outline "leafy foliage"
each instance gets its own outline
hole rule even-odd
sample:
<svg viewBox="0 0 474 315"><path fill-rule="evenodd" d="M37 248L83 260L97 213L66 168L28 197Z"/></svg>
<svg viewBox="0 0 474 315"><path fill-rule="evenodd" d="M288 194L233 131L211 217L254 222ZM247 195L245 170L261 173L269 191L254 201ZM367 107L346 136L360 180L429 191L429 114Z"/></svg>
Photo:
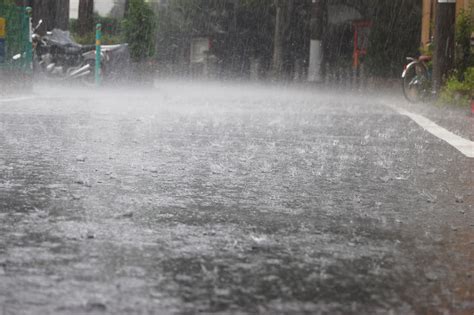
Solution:
<svg viewBox="0 0 474 315"><path fill-rule="evenodd" d="M459 80L463 80L464 74L467 68L474 65L473 55L470 42L471 34L474 30L474 24L471 18L471 13L463 10L457 17L456 30L456 38L455 36L456 44L456 69L459 76L458 77ZM474 10L474 7L471 7L471 10Z"/></svg>
<svg viewBox="0 0 474 315"><path fill-rule="evenodd" d="M243 75L248 74L250 70L250 64L254 61L258 61L260 74L264 73L269 68L272 58L275 27L275 9L274 0L243 0L239 1L221 0L170 0L167 7L163 7L158 10L158 31L157 58L160 63L168 65L186 65L189 61L190 42L193 37L206 37L211 39L211 44L210 54L217 57L219 73L227 76L232 74ZM285 38L285 50L284 61L290 71L295 62L307 59L309 48L309 14L310 0L294 1L292 16Z"/></svg>
<svg viewBox="0 0 474 315"><path fill-rule="evenodd" d="M114 18L101 16L96 13L94 16L94 25L100 23L102 26L102 43L106 45L119 44L122 40L122 32L121 25L120 21ZM69 28L74 39L77 43L82 44L93 44L95 41L95 31L82 35L82 36L78 34L78 19L70 19L70 23Z"/></svg>
<svg viewBox="0 0 474 315"><path fill-rule="evenodd" d="M154 12L144 0L130 0L129 5L129 9L127 13L126 18L123 22L123 26L125 41L129 44L131 56L132 59L137 62L143 61L154 55L155 51L156 27L156 18Z"/></svg>
<svg viewBox="0 0 474 315"><path fill-rule="evenodd" d="M407 56L412 56L417 54L419 46L419 36L421 29L421 1L405 0L396 1L390 0L379 0L372 10L373 26L369 41L369 49L367 57L367 64L370 72L374 75L382 77L393 77L398 76Z"/></svg>
<svg viewBox="0 0 474 315"><path fill-rule="evenodd" d="M95 41L95 34L96 33L92 32L81 36L77 34L73 34L73 37L76 42L83 45L93 44ZM102 38L101 43L104 45L112 45L119 44L123 41L120 35L111 35L106 33L102 35Z"/></svg>
<svg viewBox="0 0 474 315"><path fill-rule="evenodd" d="M456 42L455 69L448 80L446 82L441 92L439 102L443 104L462 105L468 105L474 97L474 56L470 41L471 34L474 30L474 25L471 19L471 10L474 10L474 6L471 6L470 11L461 11L457 18L456 27Z"/></svg>
<svg viewBox="0 0 474 315"><path fill-rule="evenodd" d="M472 98L474 100L474 67L470 67L465 71L462 82L456 74L452 75L447 81L441 92L439 102L443 104L462 105L467 106Z"/></svg>
<svg viewBox="0 0 474 315"><path fill-rule="evenodd" d="M158 10L158 28L157 59L164 64L185 65L188 61L190 45L192 37L208 37L212 42L210 53L218 57L221 64L235 71L239 71L250 58L264 56L270 60L271 56L273 35L273 15L272 0L265 0L261 1L249 0L239 1L238 5L233 1L211 0L170 0L167 7L163 7Z"/></svg>

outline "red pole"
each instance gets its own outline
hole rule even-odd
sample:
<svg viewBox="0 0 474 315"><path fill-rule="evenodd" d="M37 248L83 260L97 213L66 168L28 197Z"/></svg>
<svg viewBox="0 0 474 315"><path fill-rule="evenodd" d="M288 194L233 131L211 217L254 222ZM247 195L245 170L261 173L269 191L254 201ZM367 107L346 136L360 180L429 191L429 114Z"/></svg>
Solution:
<svg viewBox="0 0 474 315"><path fill-rule="evenodd" d="M353 66L355 70L359 65L359 61L358 46L358 29L356 25L354 23L354 43Z"/></svg>

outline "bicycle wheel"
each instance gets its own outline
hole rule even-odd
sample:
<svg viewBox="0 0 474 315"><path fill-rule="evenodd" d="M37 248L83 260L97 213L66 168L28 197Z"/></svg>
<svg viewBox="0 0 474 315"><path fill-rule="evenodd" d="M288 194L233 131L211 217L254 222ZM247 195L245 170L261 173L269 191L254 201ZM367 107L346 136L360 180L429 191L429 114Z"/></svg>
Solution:
<svg viewBox="0 0 474 315"><path fill-rule="evenodd" d="M411 103L415 103L420 102L425 100L429 94L430 88L430 82L428 76L428 71L423 63L418 62L409 66L406 70L405 76L402 80L403 91L406 99Z"/></svg>

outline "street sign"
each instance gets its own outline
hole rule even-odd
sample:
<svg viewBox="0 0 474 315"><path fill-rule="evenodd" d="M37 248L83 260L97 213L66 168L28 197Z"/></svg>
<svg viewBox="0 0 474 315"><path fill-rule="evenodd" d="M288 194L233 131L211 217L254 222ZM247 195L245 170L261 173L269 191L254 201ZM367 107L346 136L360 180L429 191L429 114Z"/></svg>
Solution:
<svg viewBox="0 0 474 315"><path fill-rule="evenodd" d="M5 45L6 27L6 21L4 18L0 18L0 63L4 63L5 61Z"/></svg>
<svg viewBox="0 0 474 315"><path fill-rule="evenodd" d="M456 0L438 0L438 3L456 3Z"/></svg>

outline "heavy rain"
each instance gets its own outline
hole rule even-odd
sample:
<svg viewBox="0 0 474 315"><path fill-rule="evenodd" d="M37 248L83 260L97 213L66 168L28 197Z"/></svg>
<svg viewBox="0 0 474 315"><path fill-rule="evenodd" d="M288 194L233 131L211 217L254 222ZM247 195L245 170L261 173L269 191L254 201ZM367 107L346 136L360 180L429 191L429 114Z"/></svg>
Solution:
<svg viewBox="0 0 474 315"><path fill-rule="evenodd" d="M352 0L0 0L0 315L35 314L474 314L474 2L470 0L409 0L392 1Z"/></svg>

